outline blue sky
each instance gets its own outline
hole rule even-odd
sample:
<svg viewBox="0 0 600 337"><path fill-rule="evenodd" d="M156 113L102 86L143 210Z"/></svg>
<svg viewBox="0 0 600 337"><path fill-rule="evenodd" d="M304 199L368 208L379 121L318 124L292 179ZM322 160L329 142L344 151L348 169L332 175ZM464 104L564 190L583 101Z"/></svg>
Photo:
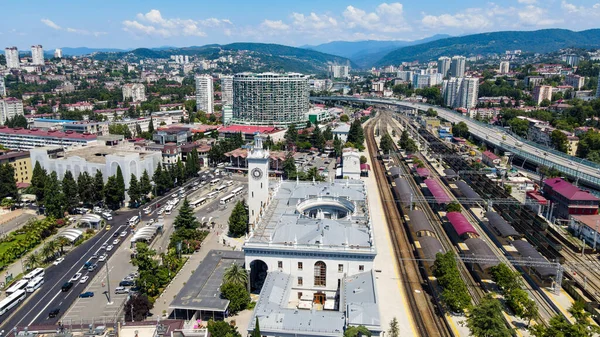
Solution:
<svg viewBox="0 0 600 337"><path fill-rule="evenodd" d="M563 28L581 30L600 27L600 0L499 0L492 2L469 0L406 0L398 2L322 0L279 1L269 0L237 0L207 1L203 0L147 1L112 0L94 1L28 0L26 6L23 2L5 0L1 7L5 14L0 24L0 46L16 46L23 50L34 44L42 44L47 49L59 47L98 47L125 48L171 46L185 46L244 41L278 43L296 46L307 44L317 44L335 40L358 40L373 39L414 40L437 34L459 35L502 30L532 30L546 28Z"/></svg>

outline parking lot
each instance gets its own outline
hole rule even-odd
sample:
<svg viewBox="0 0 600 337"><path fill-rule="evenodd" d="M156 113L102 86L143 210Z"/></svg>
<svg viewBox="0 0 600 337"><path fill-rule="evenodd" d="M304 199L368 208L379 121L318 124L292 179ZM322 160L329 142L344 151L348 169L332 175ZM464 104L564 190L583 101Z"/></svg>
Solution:
<svg viewBox="0 0 600 337"><path fill-rule="evenodd" d="M315 167L320 171L322 176L324 176L327 181L332 178L335 179L335 158L322 154L318 154L302 153L299 152L294 155L294 159L296 163L296 167L298 171L307 172L310 168Z"/></svg>

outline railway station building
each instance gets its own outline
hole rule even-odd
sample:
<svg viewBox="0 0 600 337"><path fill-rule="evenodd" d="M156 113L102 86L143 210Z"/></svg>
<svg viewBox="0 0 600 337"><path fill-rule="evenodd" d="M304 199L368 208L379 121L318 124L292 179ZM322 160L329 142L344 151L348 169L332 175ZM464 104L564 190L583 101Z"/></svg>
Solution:
<svg viewBox="0 0 600 337"><path fill-rule="evenodd" d="M264 150L255 148L249 155L248 168L250 214L258 214L243 245L245 256L245 266L249 273L251 292L261 294L247 329L251 332L258 317L262 336L343 336L344 330L350 326L365 325L376 337L382 333L373 264L376 252L373 236L373 228L368 210L366 185L359 179L334 180L329 182L306 182L278 180L270 187L268 178L260 171L267 167L269 156ZM266 185L268 192L262 190ZM251 206L251 200L257 204Z"/></svg>

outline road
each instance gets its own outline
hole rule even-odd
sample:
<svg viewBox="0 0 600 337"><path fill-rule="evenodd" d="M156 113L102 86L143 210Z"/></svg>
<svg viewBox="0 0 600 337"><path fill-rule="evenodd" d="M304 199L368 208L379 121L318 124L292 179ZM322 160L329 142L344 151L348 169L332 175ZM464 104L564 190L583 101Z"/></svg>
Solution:
<svg viewBox="0 0 600 337"><path fill-rule="evenodd" d="M92 282L94 276L104 270L104 263L98 262L98 268L94 272L82 271L84 263L90 260L92 255L97 252L104 243L114 241L114 232L120 232L126 228L128 219L140 213L141 209L148 205L154 207L165 204L173 192L179 189L179 187L154 200L150 203L142 206L138 209L125 211L118 211L113 214L113 220L108 222L111 226L110 230L103 230L95 236L74 249L64 256L65 260L57 266L52 265L45 270L44 285L33 293L28 295L23 304L12 309L0 317L0 330L9 330L15 327L39 324L56 324L71 305L85 289L85 284L75 283L68 292L62 292L61 287L66 282L77 272L82 272L82 276L89 275ZM123 247L129 245L129 236L124 239L108 253L109 258ZM48 318L48 312L56 308L60 309L59 317L54 318ZM187 188L200 178L195 178L188 181L183 187ZM148 220L152 215L142 215L142 221ZM111 283L112 293L117 285Z"/></svg>
<svg viewBox="0 0 600 337"><path fill-rule="evenodd" d="M554 150L539 144L531 145L514 136L502 129L484 125L451 110L428 104L403 101L395 99L379 99L346 97L342 96L333 96L331 97L311 97L312 100L339 100L361 102L372 104L383 104L414 108L425 111L431 108L437 112L440 117L453 123L464 122L468 125L469 131L476 136L486 141L514 154L538 165L553 167L565 174L584 182L593 187L600 188L600 165L575 157L564 154L559 154Z"/></svg>

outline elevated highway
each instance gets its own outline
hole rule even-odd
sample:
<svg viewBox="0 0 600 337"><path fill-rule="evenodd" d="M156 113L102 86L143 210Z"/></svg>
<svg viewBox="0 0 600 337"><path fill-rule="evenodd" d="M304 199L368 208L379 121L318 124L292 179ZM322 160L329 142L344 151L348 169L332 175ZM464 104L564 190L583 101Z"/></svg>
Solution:
<svg viewBox="0 0 600 337"><path fill-rule="evenodd" d="M574 157L545 146L525 140L511 133L500 127L491 126L466 117L452 110L433 105L403 101L395 99L369 98L361 98L342 96L326 96L324 97L310 97L311 101L322 102L329 101L386 105L426 111L431 108L437 112L438 116L453 123L463 122L467 124L472 135L501 150L511 152L513 155L537 166L544 166L556 169L566 176L579 183L600 191L600 165L587 160Z"/></svg>

